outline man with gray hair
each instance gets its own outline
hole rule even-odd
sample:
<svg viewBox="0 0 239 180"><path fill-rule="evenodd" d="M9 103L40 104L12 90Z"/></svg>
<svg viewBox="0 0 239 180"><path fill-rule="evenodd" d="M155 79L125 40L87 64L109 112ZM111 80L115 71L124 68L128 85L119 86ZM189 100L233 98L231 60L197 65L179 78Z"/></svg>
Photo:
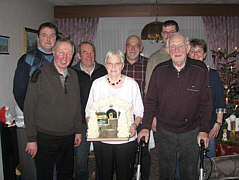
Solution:
<svg viewBox="0 0 239 180"><path fill-rule="evenodd" d="M30 79L25 101L24 106L24 119L26 127L25 129L28 141L26 147L26 152L33 158L35 158L37 174L37 180L53 180L53 169L56 165L57 179L72 180L73 178L74 154L74 145L79 146L81 142L82 117L81 116L80 89L77 75L75 71L69 68L67 68L71 61L74 51L74 45L70 40L64 39L59 39L56 43L53 49L53 54L54 58L52 62L34 71Z"/></svg>
<svg viewBox="0 0 239 180"><path fill-rule="evenodd" d="M205 147L208 147L209 140L208 135L210 128L210 124L212 108L212 102L209 84L209 80L207 68L205 64L201 62L187 58L187 55L190 49L190 46L187 38L179 33L174 33L169 38L167 42L171 59L155 67L150 80L149 87L144 103L145 110L143 120L142 129L138 136L138 141L143 135L148 142L149 132L151 128L153 117L157 117L157 132L155 136L159 159L159 172L160 180L175 179L176 163L177 159L175 154L179 153L179 164L180 178L193 180L197 178L198 146L200 146L200 141L203 140L205 144Z"/></svg>

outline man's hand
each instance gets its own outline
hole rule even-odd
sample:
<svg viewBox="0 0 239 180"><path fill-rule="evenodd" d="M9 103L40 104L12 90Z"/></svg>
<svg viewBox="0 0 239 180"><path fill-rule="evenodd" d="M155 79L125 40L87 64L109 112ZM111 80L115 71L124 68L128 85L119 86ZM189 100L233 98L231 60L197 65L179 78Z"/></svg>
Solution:
<svg viewBox="0 0 239 180"><path fill-rule="evenodd" d="M215 123L213 128L210 130L209 135L210 140L211 139L217 137L221 127L220 126L218 123Z"/></svg>
<svg viewBox="0 0 239 180"><path fill-rule="evenodd" d="M199 132L197 138L198 145L200 146L200 140L202 139L203 140L205 144L205 148L207 148L209 144L209 140L208 133L204 132Z"/></svg>
<svg viewBox="0 0 239 180"><path fill-rule="evenodd" d="M155 117L153 117L152 127L152 131L155 132L156 132L157 118Z"/></svg>
<svg viewBox="0 0 239 180"><path fill-rule="evenodd" d="M148 143L149 137L149 130L147 129L143 129L139 132L138 137L137 139L139 143L140 141L140 140L144 135L145 137L145 142Z"/></svg>
<svg viewBox="0 0 239 180"><path fill-rule="evenodd" d="M75 134L75 138L74 145L75 147L79 146L82 140L82 135L80 134Z"/></svg>
<svg viewBox="0 0 239 180"><path fill-rule="evenodd" d="M37 142L27 142L26 149L25 150L33 159L35 157L38 149L37 144Z"/></svg>

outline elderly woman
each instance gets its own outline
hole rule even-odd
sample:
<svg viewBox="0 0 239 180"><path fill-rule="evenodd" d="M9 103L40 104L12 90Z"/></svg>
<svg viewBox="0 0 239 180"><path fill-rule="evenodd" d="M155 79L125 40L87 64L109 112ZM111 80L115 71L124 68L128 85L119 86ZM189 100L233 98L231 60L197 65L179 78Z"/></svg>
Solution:
<svg viewBox="0 0 239 180"><path fill-rule="evenodd" d="M124 66L124 56L122 52L118 50L119 51L109 51L106 55L105 62L105 66L107 70L108 74L102 77L95 80L92 85L89 96L86 108L86 118L90 120L90 106L95 102L99 100L104 99L111 97L117 98L126 102L130 105L130 117L131 125L129 129L130 137L128 141L110 141L94 142L94 150L96 158L97 170L97 175L99 178L99 180L112 180L113 178L114 170L116 170L116 176L118 180L131 180L133 176L134 168L134 164L136 149L136 129L141 121L143 114L143 110L144 110L140 92L137 82L133 79L122 74L121 72Z"/></svg>
<svg viewBox="0 0 239 180"><path fill-rule="evenodd" d="M213 104L213 108L211 124L211 129L209 133L210 142L209 144L207 156L210 157L216 157L216 138L222 125L223 115L226 111L226 107L224 98L224 94L222 84L218 73L216 70L209 68L209 78L212 91ZM192 39L190 42L191 48L188 55L190 58L198 60L203 61L206 59L207 53L207 46L205 41L201 39Z"/></svg>

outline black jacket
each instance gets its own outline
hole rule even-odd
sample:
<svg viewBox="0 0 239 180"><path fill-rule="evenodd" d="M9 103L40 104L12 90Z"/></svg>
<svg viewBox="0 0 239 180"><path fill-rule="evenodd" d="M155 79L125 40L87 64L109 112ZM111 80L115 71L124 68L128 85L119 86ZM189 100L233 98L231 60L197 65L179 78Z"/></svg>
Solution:
<svg viewBox="0 0 239 180"><path fill-rule="evenodd" d="M86 124L85 117L85 108L87 103L90 90L91 87L94 80L107 74L107 72L104 66L96 62L95 63L95 68L91 76L85 72L81 70L80 65L80 61L79 63L72 67L72 68L78 72L78 74L80 85L80 89L81 95L80 93L81 99L81 105L82 119L82 123L85 124Z"/></svg>

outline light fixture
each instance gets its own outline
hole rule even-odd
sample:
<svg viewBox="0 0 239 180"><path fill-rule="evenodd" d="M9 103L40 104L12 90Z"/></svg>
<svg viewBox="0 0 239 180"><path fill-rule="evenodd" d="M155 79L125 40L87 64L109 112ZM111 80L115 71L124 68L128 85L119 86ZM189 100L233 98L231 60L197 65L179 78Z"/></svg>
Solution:
<svg viewBox="0 0 239 180"><path fill-rule="evenodd" d="M156 13L156 17L155 21L145 25L142 31L141 32L141 39L144 40L152 40L152 42L157 42L157 43L162 39L161 36L162 25L163 23L158 21L157 18L159 10L158 7L159 9L157 2L157 0L156 1L156 6L155 4Z"/></svg>

